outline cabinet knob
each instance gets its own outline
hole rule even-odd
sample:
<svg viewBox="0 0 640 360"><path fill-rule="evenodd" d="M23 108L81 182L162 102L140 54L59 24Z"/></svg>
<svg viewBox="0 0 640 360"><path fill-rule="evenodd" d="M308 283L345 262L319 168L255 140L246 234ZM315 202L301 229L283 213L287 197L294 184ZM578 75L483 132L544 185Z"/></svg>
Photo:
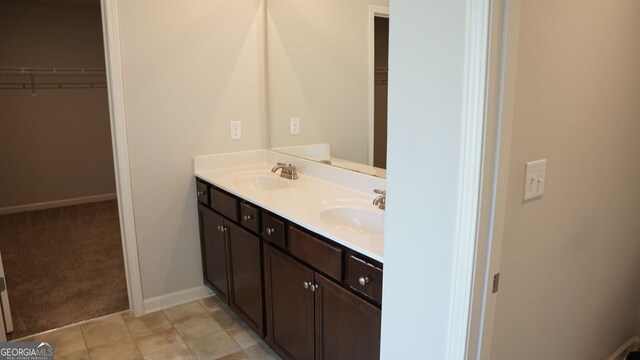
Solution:
<svg viewBox="0 0 640 360"><path fill-rule="evenodd" d="M203 196L205 194L204 191L197 191L197 196Z"/></svg>
<svg viewBox="0 0 640 360"><path fill-rule="evenodd" d="M273 228L266 228L266 231L267 235L271 235L275 233L275 229Z"/></svg>
<svg viewBox="0 0 640 360"><path fill-rule="evenodd" d="M221 225L217 225L217 230L220 232L224 231L222 230L222 226Z"/></svg>
<svg viewBox="0 0 640 360"><path fill-rule="evenodd" d="M319 289L319 285L315 284L314 284L311 282L303 282L303 285L304 289L309 289L313 292L314 292Z"/></svg>
<svg viewBox="0 0 640 360"><path fill-rule="evenodd" d="M361 286L363 286L369 283L369 278L365 276L366 277L359 277L358 282Z"/></svg>
<svg viewBox="0 0 640 360"><path fill-rule="evenodd" d="M252 215L244 215L242 218L243 221L246 222L254 218L253 217Z"/></svg>

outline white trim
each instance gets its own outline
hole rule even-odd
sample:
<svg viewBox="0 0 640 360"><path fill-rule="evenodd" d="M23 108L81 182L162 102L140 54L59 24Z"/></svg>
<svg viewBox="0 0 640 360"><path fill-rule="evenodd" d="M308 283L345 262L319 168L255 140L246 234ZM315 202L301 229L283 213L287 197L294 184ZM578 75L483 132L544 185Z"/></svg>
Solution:
<svg viewBox="0 0 640 360"><path fill-rule="evenodd" d="M117 4L117 0L101 0L107 76L112 138L114 157L116 181L125 267L130 309L136 316L144 314L143 292L140 272L133 206L132 190L129 163L124 98L123 79L121 65Z"/></svg>
<svg viewBox="0 0 640 360"><path fill-rule="evenodd" d="M501 142L501 123L499 114L501 109L504 50L502 46L504 42L503 25L507 25L503 20L504 0L497 0L492 2L491 9L491 32L489 36L489 58L487 100L487 119L484 156L483 183L481 201L476 262L476 273L474 278L469 341L467 348L467 360L480 360L483 336L492 333L491 321L484 321L488 318L492 319L492 312L486 312L486 302L496 297L491 291L492 289L493 275L498 271L491 271L491 251L492 247L494 218L496 207L496 197L499 171ZM484 328L485 324L489 328Z"/></svg>
<svg viewBox="0 0 640 360"><path fill-rule="evenodd" d="M8 290L6 286L6 278L2 260L0 255L0 277L5 283L4 290L0 294L0 306L1 304L0 318L3 331L1 333L3 341L6 341L6 335L14 330L11 309L9 301Z"/></svg>
<svg viewBox="0 0 640 360"><path fill-rule="evenodd" d="M0 208L0 215L2 215L30 211L47 209L89 203L113 200L117 198L116 193L110 193L106 194L96 195L74 198L29 204L14 206Z"/></svg>
<svg viewBox="0 0 640 360"><path fill-rule="evenodd" d="M611 355L606 360L624 360L627 354L631 351L636 351L640 345L640 337L636 336L626 341L626 342Z"/></svg>
<svg viewBox="0 0 640 360"><path fill-rule="evenodd" d="M451 360L462 360L466 357L471 304L472 285L473 285L481 185L482 179L486 99L488 40L490 0L472 0L467 2L467 37L466 41L464 90L459 179L459 198L452 274L451 301L447 339L447 353L445 358Z"/></svg>
<svg viewBox="0 0 640 360"><path fill-rule="evenodd" d="M511 144L511 131L513 124L513 101L517 60L520 5L520 0L499 0L494 2L492 12L491 64L488 107L492 112L489 121L493 137L491 142L487 144L485 155L492 164L485 167L485 175L492 178L490 183L486 183L482 200L484 205L481 211L481 222L487 228L478 234L485 239L479 239L479 246L483 246L483 253L479 253L477 261L484 264L476 267L477 271L474 286L474 302L471 332L475 332L470 342L468 360L491 359L491 349L497 298L500 292L493 294L491 290L493 274L499 273L505 219Z"/></svg>
<svg viewBox="0 0 640 360"><path fill-rule="evenodd" d="M144 306L146 313L150 313L156 311L164 309L214 295L210 289L203 285L201 286L195 287L147 299L144 302Z"/></svg>
<svg viewBox="0 0 640 360"><path fill-rule="evenodd" d="M368 89L369 93L368 116L368 136L369 140L368 145L368 157L367 164L373 166L374 156L374 135L375 89L374 83L375 45L375 17L389 17L390 12L389 7L373 5L369 5L368 26L368 70Z"/></svg>

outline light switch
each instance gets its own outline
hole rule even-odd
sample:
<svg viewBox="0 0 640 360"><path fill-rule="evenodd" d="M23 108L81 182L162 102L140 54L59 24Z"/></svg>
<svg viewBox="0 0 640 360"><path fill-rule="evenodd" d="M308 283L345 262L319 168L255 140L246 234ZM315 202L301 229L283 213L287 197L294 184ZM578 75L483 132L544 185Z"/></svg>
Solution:
<svg viewBox="0 0 640 360"><path fill-rule="evenodd" d="M524 193L523 200L527 200L542 196L544 192L545 179L546 171L546 159L542 159L540 160L532 161L526 163Z"/></svg>
<svg viewBox="0 0 640 360"><path fill-rule="evenodd" d="M230 124L230 138L233 140L241 139L241 122L239 121L231 121Z"/></svg>
<svg viewBox="0 0 640 360"><path fill-rule="evenodd" d="M290 134L292 135L296 135L300 134L300 118L296 117L292 117L294 118L290 118Z"/></svg>

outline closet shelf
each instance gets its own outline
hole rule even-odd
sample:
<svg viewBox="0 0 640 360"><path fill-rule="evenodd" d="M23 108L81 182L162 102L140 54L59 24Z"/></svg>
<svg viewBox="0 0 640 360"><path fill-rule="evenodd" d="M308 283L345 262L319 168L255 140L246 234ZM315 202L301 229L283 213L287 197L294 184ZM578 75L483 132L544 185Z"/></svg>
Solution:
<svg viewBox="0 0 640 360"><path fill-rule="evenodd" d="M0 67L0 90L22 89L31 90L34 95L36 90L45 89L73 89L96 88L106 88L106 73L105 69L95 68L42 68L20 67Z"/></svg>

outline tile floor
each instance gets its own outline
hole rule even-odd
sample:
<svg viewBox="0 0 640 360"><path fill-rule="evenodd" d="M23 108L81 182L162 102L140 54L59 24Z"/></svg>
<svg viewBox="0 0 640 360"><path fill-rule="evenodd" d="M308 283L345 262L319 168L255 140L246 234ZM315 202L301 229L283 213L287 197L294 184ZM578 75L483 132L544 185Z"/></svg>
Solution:
<svg viewBox="0 0 640 360"><path fill-rule="evenodd" d="M182 359L227 359L231 360L254 359L280 359L259 337L252 333L240 319L224 304L219 303L216 297L212 297L174 307L142 316L137 318L128 313L121 313L23 339L19 341L40 341L55 342L55 360L100 360L104 359L115 360L143 359L147 360Z"/></svg>

